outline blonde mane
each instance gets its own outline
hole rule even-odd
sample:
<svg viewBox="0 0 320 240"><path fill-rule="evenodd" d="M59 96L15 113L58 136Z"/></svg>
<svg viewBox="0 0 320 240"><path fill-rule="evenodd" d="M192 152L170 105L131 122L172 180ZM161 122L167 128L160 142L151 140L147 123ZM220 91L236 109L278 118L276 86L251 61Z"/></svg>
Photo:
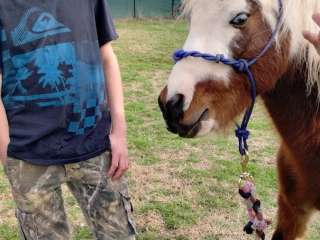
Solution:
<svg viewBox="0 0 320 240"><path fill-rule="evenodd" d="M314 46L304 39L302 33L305 30L315 32L319 32L320 28L313 22L312 17L313 13L320 12L320 0L283 0L284 4L284 12L283 27L279 36L286 37L291 36L290 59L301 66L307 66L307 78L308 88L309 92L315 85L318 89L319 97L320 95L320 57ZM278 0L255 0L261 7L265 20L269 23L272 28L275 26L276 20L275 16L278 11ZM191 14L194 3L200 0L183 0L182 5L182 16L188 16Z"/></svg>
<svg viewBox="0 0 320 240"><path fill-rule="evenodd" d="M189 16L192 10L192 7L195 0L182 0L181 9L181 14L182 12L181 16L183 17L185 17Z"/></svg>

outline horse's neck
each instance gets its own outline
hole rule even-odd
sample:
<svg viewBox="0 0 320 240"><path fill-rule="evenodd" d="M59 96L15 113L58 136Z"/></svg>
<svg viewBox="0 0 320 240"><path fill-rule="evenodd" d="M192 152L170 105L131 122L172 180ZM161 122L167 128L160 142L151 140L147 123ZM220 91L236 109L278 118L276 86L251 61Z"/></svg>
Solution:
<svg viewBox="0 0 320 240"><path fill-rule="evenodd" d="M320 109L318 104L316 91L313 91L309 96L307 93L307 87L304 74L302 72L302 68L292 70L285 75L281 80L279 80L275 88L271 91L263 95L264 102L283 140L284 144L286 144L288 148L292 150L295 155L305 154L307 150L311 154L317 152L320 146Z"/></svg>

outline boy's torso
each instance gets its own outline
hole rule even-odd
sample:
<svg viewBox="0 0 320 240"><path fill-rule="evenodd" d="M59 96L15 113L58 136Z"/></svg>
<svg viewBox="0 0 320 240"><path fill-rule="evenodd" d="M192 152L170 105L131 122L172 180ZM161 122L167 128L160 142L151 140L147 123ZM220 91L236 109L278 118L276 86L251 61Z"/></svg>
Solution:
<svg viewBox="0 0 320 240"><path fill-rule="evenodd" d="M9 156L25 160L37 164L43 164L47 165L69 163L90 158L103 152L109 147L108 130L110 126L110 119L105 102L105 86L104 75L101 63L95 18L95 1L91 0L27 0L0 0L1 54L1 66L3 78L2 99L6 109L10 128L10 137L11 141L8 152Z"/></svg>

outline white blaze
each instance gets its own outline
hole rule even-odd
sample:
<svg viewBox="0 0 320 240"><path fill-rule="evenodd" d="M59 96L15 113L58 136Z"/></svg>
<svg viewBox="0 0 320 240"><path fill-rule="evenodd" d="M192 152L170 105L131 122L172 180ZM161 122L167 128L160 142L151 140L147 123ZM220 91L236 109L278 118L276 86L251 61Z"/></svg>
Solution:
<svg viewBox="0 0 320 240"><path fill-rule="evenodd" d="M229 23L237 14L244 12L249 12L249 0L184 0L185 8L185 12L191 11L191 18L189 35L183 47L186 51L195 50L205 53L216 54L222 54L232 59L231 42L241 35L240 30L232 27ZM319 90L319 99L320 97L320 80L319 76L320 68L320 57L315 49L310 43L303 39L302 30L309 30L316 33L320 28L312 21L311 16L315 12L320 11L320 0L283 0L284 6L284 25L281 31L282 36L286 37L290 36L290 59L298 59L301 63L306 63L308 71L308 82L310 86L317 83ZM190 57L180 61L174 66L167 83L168 90L167 101L176 94L183 94L185 99L184 111L188 109L193 98L195 86L200 82L209 80L214 81L220 81L228 86L230 74L232 70L230 67L220 64L210 62L200 59ZM257 0L256 2L261 8L263 17L272 29L275 27L279 8L278 5L278 0ZM198 135L205 134L209 129L218 127L214 119L209 119L201 123L202 127Z"/></svg>
<svg viewBox="0 0 320 240"><path fill-rule="evenodd" d="M249 12L249 6L246 0L194 0L189 2L192 4L192 11L189 34L185 43L183 49L189 51L195 50L203 53L218 54L222 54L226 57L232 58L231 46L231 42L240 34L239 30L231 26L229 22L238 14L242 12ZM228 85L231 68L222 64L210 62L200 59L189 57L178 62L174 67L168 79L168 90L167 101L176 94L182 94L185 98L184 110L188 109L192 100L196 84L202 81L210 80L215 81L221 81Z"/></svg>

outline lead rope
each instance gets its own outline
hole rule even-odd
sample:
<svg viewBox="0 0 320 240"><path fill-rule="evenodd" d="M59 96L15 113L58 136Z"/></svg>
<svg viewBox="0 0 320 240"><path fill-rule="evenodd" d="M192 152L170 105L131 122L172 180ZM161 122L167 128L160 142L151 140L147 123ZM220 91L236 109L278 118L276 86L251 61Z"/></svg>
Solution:
<svg viewBox="0 0 320 240"><path fill-rule="evenodd" d="M246 74L251 87L251 93L252 103L245 113L241 125L237 125L235 132L236 137L238 138L239 148L239 152L241 156L241 160L242 172L239 181L239 195L242 197L247 208L249 222L245 225L244 230L247 234L256 233L257 239L265 240L265 230L272 222L264 218L261 206L261 201L256 198L256 190L254 180L248 170L249 157L247 141L251 133L247 129L255 105L256 97L256 82L250 68L248 61L243 59L238 60L228 59L221 55L217 55L203 54L197 51L187 52L183 50L177 50L174 55L174 59L176 62L188 57L199 57L209 61L213 61L217 63L222 63L233 67L237 72Z"/></svg>
<svg viewBox="0 0 320 240"><path fill-rule="evenodd" d="M248 223L244 226L243 230L248 234L253 234L255 231L256 239L260 239L265 240L265 231L268 226L273 222L266 218L263 213L261 206L261 202L256 196L256 188L255 184L254 179L248 170L249 155L246 151L246 154L242 156L241 160L242 172L239 179L239 193L242 198L244 203L247 208L248 218Z"/></svg>
<svg viewBox="0 0 320 240"><path fill-rule="evenodd" d="M283 11L283 0L278 0L279 8L279 14L277 20L276 26L269 40L266 45L258 55L253 60L237 59L229 59L222 55L213 55L196 51L186 51L182 49L175 52L173 56L174 61L177 62L185 58L190 57L201 58L208 61L225 64L234 68L237 72L246 74L251 87L250 92L252 100L251 104L244 114L241 125L237 125L235 132L236 137L238 138L239 150L241 157L241 164L242 172L239 179L239 193L243 200L247 208L249 221L245 226L243 230L248 234L256 233L256 239L265 240L265 231L267 226L271 224L271 221L265 218L261 206L261 201L256 196L256 188L253 177L248 170L249 154L247 141L250 135L250 133L247 128L255 105L257 93L256 82L250 68L254 64L273 46L277 35L282 25Z"/></svg>

